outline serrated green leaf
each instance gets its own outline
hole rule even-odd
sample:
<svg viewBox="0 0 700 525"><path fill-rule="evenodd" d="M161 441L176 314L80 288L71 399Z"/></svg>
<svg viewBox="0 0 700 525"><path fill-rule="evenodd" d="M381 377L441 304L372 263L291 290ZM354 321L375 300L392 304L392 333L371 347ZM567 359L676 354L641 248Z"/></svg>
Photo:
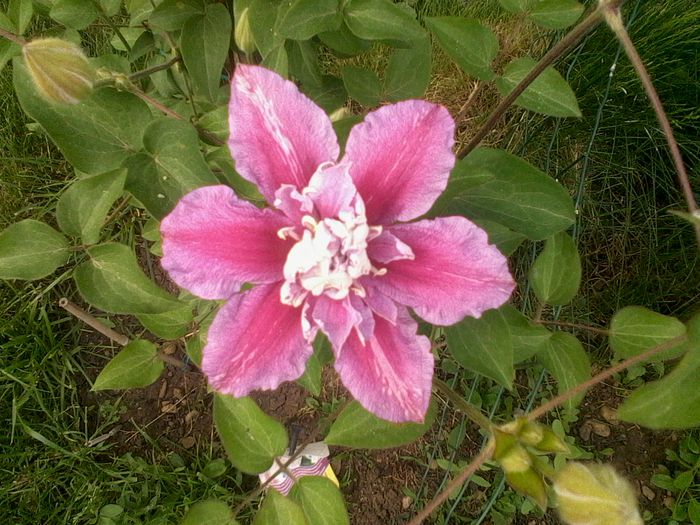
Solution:
<svg viewBox="0 0 700 525"><path fill-rule="evenodd" d="M203 0L163 0L153 11L149 18L149 25L167 31L171 31L180 30L188 20L196 16L205 16L205 4Z"/></svg>
<svg viewBox="0 0 700 525"><path fill-rule="evenodd" d="M613 317L610 327L610 345L614 352L615 358L620 360L629 358L639 354L646 350L687 333L686 328L678 319L655 312L640 306L629 306L618 311ZM685 350L683 346L679 345L674 348L668 350L654 356L653 361L658 361L675 358L681 355Z"/></svg>
<svg viewBox="0 0 700 525"><path fill-rule="evenodd" d="M562 29L573 25L580 17L583 14L584 6L575 0L539 0L533 6L529 13L529 18L536 22L540 26L550 29Z"/></svg>
<svg viewBox="0 0 700 525"><path fill-rule="evenodd" d="M414 41L410 48L398 48L393 51L385 71L384 88L385 97L389 100L394 102L406 99L417 98L422 98L429 84L432 64L432 48L427 37Z"/></svg>
<svg viewBox="0 0 700 525"><path fill-rule="evenodd" d="M354 35L347 26L344 20L340 27L336 31L321 32L318 36L321 42L340 55L345 57L349 57L357 55L367 50L372 46L371 42L362 39Z"/></svg>
<svg viewBox="0 0 700 525"><path fill-rule="evenodd" d="M565 332L554 332L547 342L548 348L543 352L538 353L538 357L557 382L558 386L558 393L562 393L571 389L591 377L590 360L579 340L574 336ZM568 411L577 406L586 394L582 392L562 404Z"/></svg>
<svg viewBox="0 0 700 525"><path fill-rule="evenodd" d="M343 82L348 93L351 97L364 106L373 107L379 104L382 90L380 82L376 74L372 71L354 66L345 66L342 70L342 74Z"/></svg>
<svg viewBox="0 0 700 525"><path fill-rule="evenodd" d="M180 198L193 189L209 184L216 184L218 181L212 173L200 151L198 137L193 127L186 122L164 118L159 118L150 123L145 130L143 139L145 151L131 156L123 163L128 171L125 188L143 204L153 216L160 219L170 212Z"/></svg>
<svg viewBox="0 0 700 525"><path fill-rule="evenodd" d="M192 306L183 303L180 307L162 313L150 314L137 314L136 316L143 325L153 334L163 339L170 340L176 339L185 335L193 320Z"/></svg>
<svg viewBox="0 0 700 525"><path fill-rule="evenodd" d="M430 17L426 19L426 23L431 32L436 36L441 47L460 67L464 72L481 80L488 81L493 80L494 74L491 68L491 63L498 54L499 48L498 39L491 30L475 20L459 17L447 16L445 17Z"/></svg>
<svg viewBox="0 0 700 525"><path fill-rule="evenodd" d="M338 0L294 0L290 7L285 13L280 23L280 32L286 37L295 40L307 40L321 32L339 29L342 19Z"/></svg>
<svg viewBox="0 0 700 525"><path fill-rule="evenodd" d="M573 224L575 218L573 202L567 191L557 182L538 169L521 159L502 150L477 148L462 163L461 169L475 177L484 174L491 175L491 179L457 195L447 206L449 212L461 214L471 219L495 221L534 240L541 240L566 229Z"/></svg>
<svg viewBox="0 0 700 525"><path fill-rule="evenodd" d="M222 3L207 4L204 14L191 17L184 23L181 34L180 43L183 61L190 75L195 92L214 103L218 98L222 72L224 64L228 55L232 30L232 21L228 10Z"/></svg>
<svg viewBox="0 0 700 525"><path fill-rule="evenodd" d="M191 506L180 525L237 525L237 521L233 517L232 511L225 502L217 500L206 500L195 504Z"/></svg>
<svg viewBox="0 0 700 525"><path fill-rule="evenodd" d="M686 354L672 371L661 379L644 385L633 392L623 403L618 412L618 417L622 420L638 424L653 429L681 429L700 426L700 390L698 386L698 377L700 377L700 314L696 314L687 324L688 341L684 345Z"/></svg>
<svg viewBox="0 0 700 525"><path fill-rule="evenodd" d="M511 305L505 305L499 308L508 325L513 346L514 358L514 363L516 364L527 360L548 348L548 343L553 333L541 325L531 321L519 311Z"/></svg>
<svg viewBox="0 0 700 525"><path fill-rule="evenodd" d="M550 66L543 71L525 90L515 101L515 104L529 110L555 117L580 117L581 113L576 96L567 82L555 69ZM536 65L536 61L528 57L521 57L510 62L506 67L502 76L496 79L496 86L504 96L508 94L519 84Z"/></svg>
<svg viewBox="0 0 700 525"><path fill-rule="evenodd" d="M266 495L258 513L253 520L253 525L310 525L307 521L303 511L299 505L290 499L284 496L275 490L269 490Z"/></svg>
<svg viewBox="0 0 700 525"><path fill-rule="evenodd" d="M99 12L97 8L92 2L83 0L56 0L50 11L49 16L56 21L67 27L79 30L85 28L98 18Z"/></svg>
<svg viewBox="0 0 700 525"><path fill-rule="evenodd" d="M306 518L308 525L349 525L349 519L343 498L337 486L327 478L319 476L308 476L299 478L292 488L289 497L300 505Z"/></svg>
<svg viewBox="0 0 700 525"><path fill-rule="evenodd" d="M106 312L121 314L154 314L161 313L181 307L181 303L167 293L146 277L140 267L132 250L127 246L115 243L106 243L88 248L89 261L81 264L75 269L74 278L81 294L87 302Z"/></svg>
<svg viewBox="0 0 700 525"><path fill-rule="evenodd" d="M448 348L459 364L466 368L491 378L511 390L515 373L513 362L513 349L509 327L502 313L498 310L488 310L478 319L467 317L457 324L445 328Z"/></svg>
<svg viewBox="0 0 700 525"><path fill-rule="evenodd" d="M144 387L150 385L159 378L164 368L164 362L157 357L157 349L153 343L143 340L137 340L129 343L109 362L95 380L92 390L96 391L110 389L126 389Z"/></svg>
<svg viewBox="0 0 700 525"><path fill-rule="evenodd" d="M569 303L575 296L579 289L581 278L581 262L576 245L571 237L565 232L560 232L547 240L544 250L538 255L529 272L529 279L535 294L542 303L552 305L563 305Z"/></svg>
<svg viewBox="0 0 700 525"><path fill-rule="evenodd" d="M253 400L247 397L237 398L220 394L215 394L214 401L214 421L223 445L233 465L244 472L252 474L263 472L271 466L274 458L283 455L287 446L287 434L283 425L263 412Z"/></svg>
<svg viewBox="0 0 700 525"><path fill-rule="evenodd" d="M394 423L379 418L366 410L357 401L352 401L341 413L333 423L324 442L330 445L346 446L355 448L376 449L391 448L401 446L413 442L421 436L431 427L436 415L435 404L432 400L423 423Z"/></svg>
<svg viewBox="0 0 700 525"><path fill-rule="evenodd" d="M90 97L76 105L60 105L47 103L36 91L26 69L21 60L15 60L13 64L15 90L24 111L41 125L71 164L77 169L88 174L99 174L119 168L124 159L130 154L141 149L143 131L152 118L149 108L140 100L132 94L107 88L96 90Z"/></svg>
<svg viewBox="0 0 700 525"><path fill-rule="evenodd" d="M10 0L7 10L7 14L14 24L14 25L17 30L18 34L23 34L26 30L33 15L33 0Z"/></svg>
<svg viewBox="0 0 700 525"><path fill-rule="evenodd" d="M344 18L348 27L353 34L362 39L369 40L379 40L408 43L424 37L424 31L409 10L400 7L389 0L350 0L345 4Z"/></svg>
<svg viewBox="0 0 700 525"><path fill-rule="evenodd" d="M122 193L126 177L126 170L120 169L102 174L80 179L74 182L62 195L57 204L56 211L56 216L59 226L64 233L81 238L84 244L93 244L98 242L101 230L112 206Z"/></svg>
<svg viewBox="0 0 700 525"><path fill-rule="evenodd" d="M31 219L26 219L10 226L0 233L0 279L12 279L35 280L49 275L66 262L70 256L69 245L65 237L47 224Z"/></svg>

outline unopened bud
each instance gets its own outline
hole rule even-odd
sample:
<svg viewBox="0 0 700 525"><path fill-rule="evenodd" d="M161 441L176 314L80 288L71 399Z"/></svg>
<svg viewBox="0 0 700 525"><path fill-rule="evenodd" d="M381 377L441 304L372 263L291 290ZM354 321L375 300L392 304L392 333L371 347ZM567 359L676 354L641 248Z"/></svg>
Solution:
<svg viewBox="0 0 700 525"><path fill-rule="evenodd" d="M331 122L336 122L351 116L352 112L346 107L344 106L332 112L329 116Z"/></svg>
<svg viewBox="0 0 700 525"><path fill-rule="evenodd" d="M68 104L75 104L86 97L92 92L95 75L95 71L80 47L70 42L56 38L41 38L27 43L23 48L24 60L37 89L42 96L52 102Z"/></svg>
<svg viewBox="0 0 700 525"><path fill-rule="evenodd" d="M499 458L497 458L498 462L506 473L515 473L527 471L532 465L532 461L529 454L525 448L520 445L515 445Z"/></svg>
<svg viewBox="0 0 700 525"><path fill-rule="evenodd" d="M571 461L556 477L554 487L562 520L569 525L643 525L643 521L638 512L636 499L630 484L609 465L585 464Z"/></svg>
<svg viewBox="0 0 700 525"><path fill-rule="evenodd" d="M234 40L237 47L247 55L250 55L256 50L255 43L250 25L249 16L249 9L247 6L240 14L236 22L234 32Z"/></svg>

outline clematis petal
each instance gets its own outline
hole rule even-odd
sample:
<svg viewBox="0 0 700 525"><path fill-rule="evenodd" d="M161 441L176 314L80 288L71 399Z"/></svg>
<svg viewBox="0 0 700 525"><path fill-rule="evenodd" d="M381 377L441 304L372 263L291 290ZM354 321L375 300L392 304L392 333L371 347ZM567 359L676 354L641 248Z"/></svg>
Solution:
<svg viewBox="0 0 700 525"><path fill-rule="evenodd" d="M445 107L418 100L408 100L392 105L388 105L368 114L363 122L351 129L343 162L351 162L350 173L360 194L364 199L369 223L375 225L411 220L428 211L436 199L445 188L456 158L452 151L455 123Z"/></svg>
<svg viewBox="0 0 700 525"><path fill-rule="evenodd" d="M386 265L387 274L369 278L373 286L399 303L412 307L420 317L433 324L444 325L454 324L466 316L479 317L486 310L499 307L508 300L515 286L508 269L507 260L494 245L489 245L487 233L465 218L456 216L392 226L388 230L412 249L415 256L414 260L397 260Z"/></svg>
<svg viewBox="0 0 700 525"><path fill-rule="evenodd" d="M379 236L371 240L368 244L367 251L368 255L373 262L384 264L397 260L406 259L413 259L414 255L410 247L401 241L388 230L383 230Z"/></svg>
<svg viewBox="0 0 700 525"><path fill-rule="evenodd" d="M396 326L379 317L375 318L374 335L364 345L355 332L351 333L344 347L336 356L335 367L339 374L343 383L350 392L367 410L384 419L396 422L423 421L429 403L431 391L434 359L430 349L430 342L426 337L417 335L417 324L410 316L405 308L400 308Z"/></svg>
<svg viewBox="0 0 700 525"><path fill-rule="evenodd" d="M344 164L321 166L312 177L307 188L303 192L311 198L321 218L328 218L337 217L340 211L349 208L359 196L349 172L349 166Z"/></svg>
<svg viewBox="0 0 700 525"><path fill-rule="evenodd" d="M246 179L256 184L269 203L273 203L275 191L283 184L292 184L300 190L305 187L319 165L324 162L337 160L339 152L338 142L330 121L324 111L299 91L297 87L274 72L258 66L238 64L231 85L231 96L229 106L229 121L230 133L228 144L238 172Z"/></svg>
<svg viewBox="0 0 700 525"><path fill-rule="evenodd" d="M289 224L283 215L272 210L262 210L238 198L230 187L221 185L198 188L182 198L171 213L162 220L160 229L163 240L163 255L161 265L178 285L196 295L206 299L226 299L239 290L244 282L267 283L282 279L282 270L292 243L278 238L277 232Z"/></svg>
<svg viewBox="0 0 700 525"><path fill-rule="evenodd" d="M238 397L247 395L254 389L274 389L284 381L295 380L303 374L306 362L312 353L311 344L303 337L301 322L302 309L290 307L280 302L280 283L258 286L246 292L236 295L219 310L208 332L207 343L203 349L202 370L215 390Z"/></svg>
<svg viewBox="0 0 700 525"><path fill-rule="evenodd" d="M349 297L339 300L334 300L324 295L317 298L311 315L313 320L320 330L324 332L328 337L334 348L340 349L344 345L354 326L362 321L360 314L351 306Z"/></svg>

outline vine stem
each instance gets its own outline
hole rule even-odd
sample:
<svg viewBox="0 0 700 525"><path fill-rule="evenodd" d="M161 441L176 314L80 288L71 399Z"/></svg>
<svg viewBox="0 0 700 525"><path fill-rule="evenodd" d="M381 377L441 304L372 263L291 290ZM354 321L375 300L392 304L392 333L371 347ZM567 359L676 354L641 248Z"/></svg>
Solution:
<svg viewBox="0 0 700 525"><path fill-rule="evenodd" d="M28 42L22 37L4 29L0 28L0 36L6 39L19 45L19 46L23 46Z"/></svg>
<svg viewBox="0 0 700 525"><path fill-rule="evenodd" d="M594 333L604 335L610 335L610 331L606 329L591 326L582 324L573 323L557 321L552 321L540 320L535 322L541 324L578 329L585 330Z"/></svg>
<svg viewBox="0 0 700 525"><path fill-rule="evenodd" d="M167 69L171 67L175 64L180 61L180 56L175 56L167 62L145 69L135 72L128 76L129 80L133 81L138 80L142 78L147 77L154 73Z"/></svg>
<svg viewBox="0 0 700 525"><path fill-rule="evenodd" d="M691 215L696 215L698 210L694 195L676 138L661 101L644 64L625 27L620 12L618 5L604 5L604 16L607 24L620 42L640 79L658 120L663 130L686 202ZM700 225L695 225L695 230L698 241L700 245Z"/></svg>
<svg viewBox="0 0 700 525"><path fill-rule="evenodd" d="M485 430L490 431L492 427L491 421L485 416L481 412L478 408L465 400L446 383L437 378L433 378L433 385L435 389L451 401L457 409L465 414L470 419L481 428Z"/></svg>
<svg viewBox="0 0 700 525"><path fill-rule="evenodd" d="M477 147L484 138L496 125L520 94L548 67L580 41L588 32L603 20L603 6L598 6L580 23L544 55L536 65L514 89L505 97L501 101L471 140L456 154L461 160ZM616 6L623 3L619 0L613 2Z"/></svg>
<svg viewBox="0 0 700 525"><path fill-rule="evenodd" d="M100 333L121 346L126 346L130 341L128 337L112 329L93 316L64 297L59 300L59 306Z"/></svg>

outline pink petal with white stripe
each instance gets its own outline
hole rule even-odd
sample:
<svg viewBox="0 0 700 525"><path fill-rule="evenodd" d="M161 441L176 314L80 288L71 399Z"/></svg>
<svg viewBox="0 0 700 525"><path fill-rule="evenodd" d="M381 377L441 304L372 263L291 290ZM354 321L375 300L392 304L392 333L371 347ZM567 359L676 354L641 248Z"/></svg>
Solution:
<svg viewBox="0 0 700 525"><path fill-rule="evenodd" d="M368 222L374 226L413 219L427 212L446 186L450 172L455 164L455 156L453 151L455 123L445 107L418 100L408 100L385 106L368 114L363 122L352 128L349 136L343 161L351 163L350 173L360 194L365 201Z"/></svg>
<svg viewBox="0 0 700 525"><path fill-rule="evenodd" d="M304 188L321 163L338 160L339 148L331 122L324 111L299 91L296 85L273 72L258 66L239 64L236 68L231 85L231 97L229 105L229 123L230 133L228 144L238 172L256 185L271 204L277 189L283 184L292 184L300 190Z"/></svg>
<svg viewBox="0 0 700 525"><path fill-rule="evenodd" d="M434 360L430 348L429 340L425 337L416 334L417 324L403 307L399 312L397 325L393 325L382 318L377 318L373 337L363 344L353 331L339 355L336 353L335 367L339 374L343 383L352 395L367 410L384 419L395 422L423 422L430 400Z"/></svg>
<svg viewBox="0 0 700 525"><path fill-rule="evenodd" d="M340 211L349 208L358 197L356 188L349 173L349 166L344 164L321 166L311 179L308 186L304 191L313 201L320 218L330 218L338 216Z"/></svg>
<svg viewBox="0 0 700 525"><path fill-rule="evenodd" d="M238 198L230 187L221 185L198 188L182 198L171 213L162 220L160 229L163 240L163 257L160 264L178 285L196 295L206 299L226 299L239 290L244 282L264 283L279 281L282 277L282 270L292 243L278 238L277 231L290 224L282 214L272 210L262 210L249 203Z"/></svg>
<svg viewBox="0 0 700 525"><path fill-rule="evenodd" d="M409 259L413 259L414 255L410 247L395 236L388 230L384 230L379 236L371 240L368 244L367 253L371 260L376 263L385 264L396 260Z"/></svg>
<svg viewBox="0 0 700 525"><path fill-rule="evenodd" d="M389 231L411 248L415 256L414 260L397 260L386 265L387 274L368 279L372 285L399 303L412 307L420 317L431 323L439 325L452 325L467 316L478 317L486 310L499 307L507 301L516 285L509 272L506 259L495 246L489 244L486 232L464 218L454 216L389 227Z"/></svg>
<svg viewBox="0 0 700 525"><path fill-rule="evenodd" d="M208 332L206 345L203 349L202 370L215 390L238 397L245 396L255 389L275 389L284 381L295 380L303 374L306 362L312 353L312 346L302 335L301 320L302 309L291 307L280 303L280 284L259 285L244 293L236 295L219 310Z"/></svg>

